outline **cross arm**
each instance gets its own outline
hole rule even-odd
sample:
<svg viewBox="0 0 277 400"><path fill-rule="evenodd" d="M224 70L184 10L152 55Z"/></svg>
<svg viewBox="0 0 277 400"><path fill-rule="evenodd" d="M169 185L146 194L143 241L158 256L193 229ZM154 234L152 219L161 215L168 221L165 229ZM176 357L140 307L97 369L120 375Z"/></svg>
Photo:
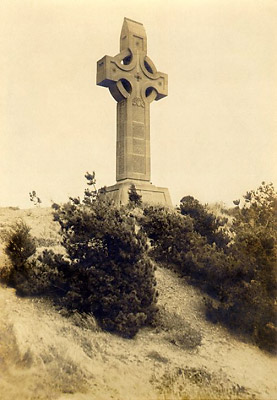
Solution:
<svg viewBox="0 0 277 400"><path fill-rule="evenodd" d="M114 57L109 56L105 56L97 62L97 85L108 87L112 83L119 79L118 73L123 74L130 71L135 68L135 61L132 52L128 49L122 51Z"/></svg>
<svg viewBox="0 0 277 400"><path fill-rule="evenodd" d="M156 91L156 95L155 100L157 101L167 96L168 94L168 75L164 73L158 72L157 72L155 77L151 78L150 77L150 82L148 82L148 87L154 87L152 88Z"/></svg>
<svg viewBox="0 0 277 400"><path fill-rule="evenodd" d="M116 80L116 79L113 75L111 67L111 63L112 57L110 56L105 56L97 62L97 85L106 87L110 87Z"/></svg>
<svg viewBox="0 0 277 400"><path fill-rule="evenodd" d="M148 56L140 57L140 67L142 71L144 76L147 78L143 86L142 91L145 92L147 98L148 96L148 101L156 100L160 100L168 95L168 76L166 73L158 72L152 60Z"/></svg>
<svg viewBox="0 0 277 400"><path fill-rule="evenodd" d="M131 85L128 83L132 78L129 73L135 68L136 61L133 57L132 53L129 49L125 49L118 54L114 57L109 56L105 56L97 62L97 85L101 86L108 87L111 93L115 100L119 102L130 95L130 91L128 85Z"/></svg>

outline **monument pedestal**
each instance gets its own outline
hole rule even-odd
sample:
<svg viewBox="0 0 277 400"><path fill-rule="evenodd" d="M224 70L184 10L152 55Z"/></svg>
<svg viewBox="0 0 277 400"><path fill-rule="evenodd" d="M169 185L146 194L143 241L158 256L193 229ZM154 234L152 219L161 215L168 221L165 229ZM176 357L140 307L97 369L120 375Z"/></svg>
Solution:
<svg viewBox="0 0 277 400"><path fill-rule="evenodd" d="M133 184L135 185L137 193L142 196L143 203L154 205L161 205L169 207L173 207L168 189L163 187L158 187L146 181L142 181L127 179L125 179L112 186L106 187L106 193L110 199L114 200L115 204L120 205L125 205L129 203L129 198L128 191L130 190L130 186Z"/></svg>

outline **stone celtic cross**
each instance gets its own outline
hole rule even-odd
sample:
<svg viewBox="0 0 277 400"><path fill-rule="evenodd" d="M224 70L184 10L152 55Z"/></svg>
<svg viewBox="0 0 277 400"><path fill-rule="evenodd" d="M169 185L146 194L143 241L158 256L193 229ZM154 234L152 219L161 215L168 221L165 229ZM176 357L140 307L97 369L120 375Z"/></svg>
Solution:
<svg viewBox="0 0 277 400"><path fill-rule="evenodd" d="M159 100L167 95L167 74L162 73L157 71L153 63L147 55L147 40L145 30L142 24L126 18L125 17L120 38L120 53L114 57L106 56L97 62L97 85L108 87L112 95L117 102L117 120L116 177L117 182L126 180L150 182L150 103L154 100Z"/></svg>

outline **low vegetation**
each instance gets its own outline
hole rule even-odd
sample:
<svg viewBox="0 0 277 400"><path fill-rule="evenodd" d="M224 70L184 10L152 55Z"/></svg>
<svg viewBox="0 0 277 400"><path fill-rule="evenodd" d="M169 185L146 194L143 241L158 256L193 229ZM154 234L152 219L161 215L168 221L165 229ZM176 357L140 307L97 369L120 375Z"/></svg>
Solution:
<svg viewBox="0 0 277 400"><path fill-rule="evenodd" d="M263 348L276 353L277 349L277 327L276 323L277 309L276 299L277 293L277 195L272 184L263 183L258 189L245 193L243 207L236 206L233 211L234 218L232 226L233 241L227 252L232 258L232 263L229 267L229 271L223 286L219 307L209 307L208 315L216 320L224 323L234 329L250 335L255 342Z"/></svg>
<svg viewBox="0 0 277 400"><path fill-rule="evenodd" d="M36 251L36 246L34 238L30 235L30 229L23 220L20 220L15 223L7 234L5 252L8 256L11 262L11 266L6 266L1 269L1 278L9 285L14 287L18 287L25 282L27 278L26 269L28 261L27 261Z"/></svg>
<svg viewBox="0 0 277 400"><path fill-rule="evenodd" d="M152 254L156 260L165 263L169 267L174 269L213 297L207 300L207 315L212 321L223 323L232 330L245 334L261 347L272 352L277 352L276 300L277 288L276 274L277 269L277 195L272 184L263 183L257 190L249 192L244 196L244 204L240 208L238 203L231 213L233 218L230 237L224 227L224 220L214 216L196 200L189 196L181 199L180 214L160 207L145 207L141 223L152 244Z"/></svg>
<svg viewBox="0 0 277 400"><path fill-rule="evenodd" d="M55 302L71 311L93 314L102 328L132 338L142 326L151 324L158 329L157 318L163 314L157 312L157 296L154 261L174 270L209 295L206 302L207 317L214 322L222 323L232 330L245 334L260 347L275 353L277 346L276 305L277 284L276 277L277 234L277 195L272 185L263 183L259 188L246 194L242 205L237 201L225 217L217 216L191 196L182 197L178 210L143 205L135 187L130 188L130 206L117 208L95 189L95 174L87 174L86 178L94 190L87 189L83 200L72 198L64 205L54 205L54 218L59 224L64 252L56 253L50 249L35 254L36 244L24 222L18 223L9 234L5 250L12 265L1 270L1 279L16 288L19 294L52 297ZM193 343L179 331L174 332L174 340L188 347L197 347L202 340L192 331Z"/></svg>
<svg viewBox="0 0 277 400"><path fill-rule="evenodd" d="M156 303L157 298L156 283L153 263L147 255L147 236L137 227L135 219L130 213L127 207L118 208L93 191L87 189L82 203L79 198L72 198L71 201L61 206L54 204L54 218L59 224L65 255L56 253L51 250L45 250L35 257L31 257L35 251L35 241L29 235L29 228L23 223L19 225L11 232L6 247L6 252L12 263L6 282L17 289L18 294L28 296L47 296L53 298L56 303L70 310L93 314L103 329L128 337L133 337L143 325L149 324L154 317L157 310ZM89 184L95 176L89 175Z"/></svg>

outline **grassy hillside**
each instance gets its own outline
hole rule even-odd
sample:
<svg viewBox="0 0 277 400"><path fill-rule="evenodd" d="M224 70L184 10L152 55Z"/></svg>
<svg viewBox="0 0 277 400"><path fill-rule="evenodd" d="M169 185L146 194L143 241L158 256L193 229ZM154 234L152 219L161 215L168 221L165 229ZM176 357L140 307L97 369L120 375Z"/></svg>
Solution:
<svg viewBox="0 0 277 400"><path fill-rule="evenodd" d="M78 313L69 317L42 299L18 298L13 289L0 286L0 396L3 400L51 399L100 400L117 400L234 399L277 399L277 389L276 374L277 360L258 349L231 336L223 327L206 322L204 314L204 299L201 292L182 281L172 272L158 267L156 272L159 294L159 318L154 328L145 328L132 340L124 339L101 331L91 316L82 316ZM38 208L29 210L0 209L0 232L2 241L8 224L19 218L23 218L32 228L32 232L41 246L58 246L57 226L52 221L49 209ZM0 258L0 266L7 262L2 252Z"/></svg>

